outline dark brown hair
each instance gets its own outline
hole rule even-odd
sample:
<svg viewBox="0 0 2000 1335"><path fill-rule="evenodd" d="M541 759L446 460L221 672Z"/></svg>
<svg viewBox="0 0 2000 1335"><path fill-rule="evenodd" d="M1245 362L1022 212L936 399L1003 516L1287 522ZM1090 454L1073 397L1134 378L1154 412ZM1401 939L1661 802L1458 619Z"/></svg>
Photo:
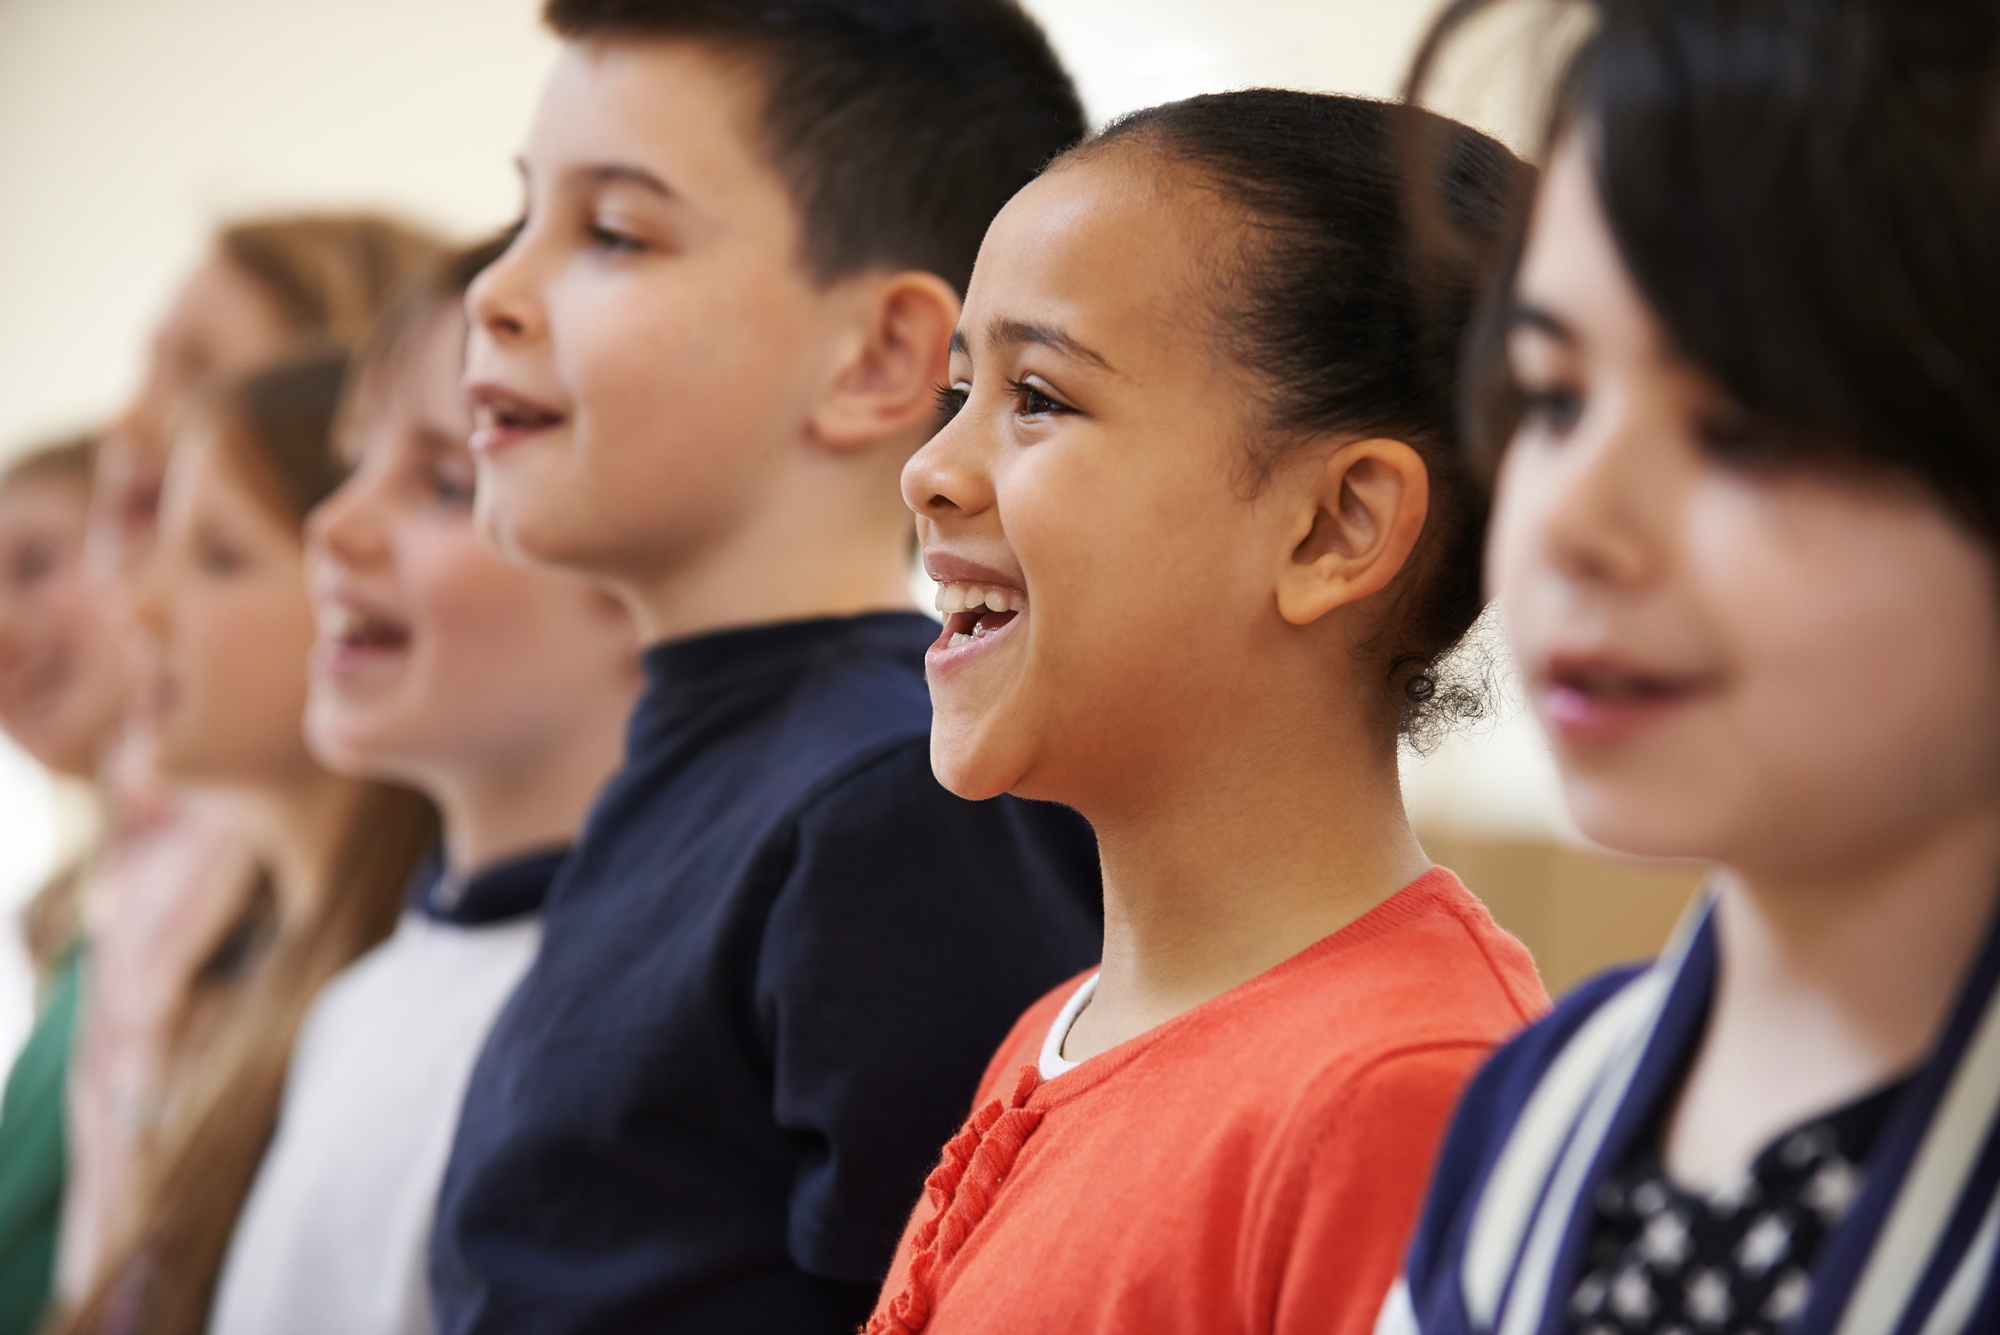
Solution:
<svg viewBox="0 0 2000 1335"><path fill-rule="evenodd" d="M253 899L249 918L226 936L224 950L239 952L253 940L253 957L220 970L236 976L235 993L205 1052L198 1054L171 1124L143 1168L132 1236L67 1328L77 1332L201 1335L230 1237L275 1126L294 1037L307 1009L326 981L392 931L409 878L437 842L438 818L429 800L401 786L361 783L321 899L302 922L259 923L255 916L269 913L268 895ZM227 457L275 515L296 528L345 476L331 443L331 426L345 376L345 356L330 351L287 363L217 389L208 403Z"/></svg>
<svg viewBox="0 0 2000 1335"><path fill-rule="evenodd" d="M1571 0L1595 27L1561 70L1545 139L1551 145L1576 135L1591 155L1601 208L1623 263L1677 352L1715 378L1743 412L1745 425L1709 443L1716 456L1741 465L1887 471L1915 478L1988 540L2000 544L2000 9L1986 0ZM1488 467L1513 433L1520 412L1504 367L1504 339L1527 208L1515 208L1510 246L1471 345L1467 429ZM1408 95L1420 97L1442 52L1465 23L1502 0L1456 0L1439 20L1413 70Z"/></svg>
<svg viewBox="0 0 2000 1335"><path fill-rule="evenodd" d="M761 120L765 151L789 187L802 224L805 266L823 283L881 267L932 271L963 293L984 231L1000 209L1046 162L1081 139L1086 127L1078 95L1039 26L1012 0L547 0L545 21L563 39L680 38L746 56L766 81Z"/></svg>

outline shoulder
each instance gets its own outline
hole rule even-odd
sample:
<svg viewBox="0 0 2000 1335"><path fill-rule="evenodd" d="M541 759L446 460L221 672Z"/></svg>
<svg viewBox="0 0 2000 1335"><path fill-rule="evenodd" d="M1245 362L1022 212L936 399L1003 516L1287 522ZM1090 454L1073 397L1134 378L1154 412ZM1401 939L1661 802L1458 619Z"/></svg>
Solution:
<svg viewBox="0 0 2000 1335"><path fill-rule="evenodd" d="M1494 1052L1465 1088L1439 1152L1429 1194L1409 1260L1410 1287L1420 1296L1441 1277L1449 1253L1457 1247L1466 1225L1464 1216L1522 1112L1549 1069L1578 1030L1646 967L1638 964L1609 971L1579 984L1545 1016Z"/></svg>
<svg viewBox="0 0 2000 1335"><path fill-rule="evenodd" d="M1337 1085L1379 1065L1393 1070L1406 1055L1459 1050L1480 1053L1500 1044L1547 1011L1548 1000L1527 950L1494 923L1482 905L1444 868L1434 868L1364 916L1271 973L1263 1008L1278 1010L1272 1020L1319 1054L1318 1067Z"/></svg>

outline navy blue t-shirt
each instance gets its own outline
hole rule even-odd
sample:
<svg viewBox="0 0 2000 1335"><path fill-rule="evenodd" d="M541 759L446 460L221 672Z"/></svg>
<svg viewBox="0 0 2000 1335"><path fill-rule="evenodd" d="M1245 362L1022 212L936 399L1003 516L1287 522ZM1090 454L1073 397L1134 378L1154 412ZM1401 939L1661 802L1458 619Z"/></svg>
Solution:
<svg viewBox="0 0 2000 1335"><path fill-rule="evenodd" d="M1023 1008L1099 956L1100 908L1096 847L1087 825L1071 810L1007 798L973 804L946 793L930 772L923 653L938 627L918 614L879 614L727 631L653 647L644 658L649 683L629 728L627 764L606 789L547 901L542 952L498 1020L472 1078L440 1200L431 1264L439 1332L678 1332L847 1335L865 1318L926 1174L965 1114L984 1065Z"/></svg>

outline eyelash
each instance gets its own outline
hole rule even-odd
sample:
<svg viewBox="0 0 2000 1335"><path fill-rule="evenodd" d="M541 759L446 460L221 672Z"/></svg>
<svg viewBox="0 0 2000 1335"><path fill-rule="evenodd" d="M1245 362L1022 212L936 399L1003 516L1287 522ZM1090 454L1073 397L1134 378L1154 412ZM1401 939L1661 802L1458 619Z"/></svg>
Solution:
<svg viewBox="0 0 2000 1335"><path fill-rule="evenodd" d="M1560 434L1574 426L1581 413L1581 396L1569 389L1550 387L1532 389L1517 386L1515 391L1522 426L1537 425Z"/></svg>
<svg viewBox="0 0 2000 1335"><path fill-rule="evenodd" d="M1020 415L1034 417L1073 412L1070 408L1034 386L1022 381L1008 380L1007 385L1008 394L1024 409ZM937 385L934 390L940 428L951 421L964 406L968 398L967 391L948 385Z"/></svg>
<svg viewBox="0 0 2000 1335"><path fill-rule="evenodd" d="M592 243L601 249L616 253L634 253L645 249L645 244L637 239L614 231L592 222L586 227Z"/></svg>

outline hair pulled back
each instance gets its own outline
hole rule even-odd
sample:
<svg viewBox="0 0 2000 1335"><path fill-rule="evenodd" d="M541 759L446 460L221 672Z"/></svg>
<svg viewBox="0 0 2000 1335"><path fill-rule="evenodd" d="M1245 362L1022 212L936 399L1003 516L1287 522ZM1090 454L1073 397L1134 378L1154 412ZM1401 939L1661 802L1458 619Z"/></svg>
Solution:
<svg viewBox="0 0 2000 1335"><path fill-rule="evenodd" d="M1594 24L1561 73L1545 138L1551 146L1575 136L1591 154L1599 200L1622 261L1676 350L1716 379L1748 419L1717 451L1744 466L1886 469L1916 478L1986 540L2000 545L2000 9L1985 0L1568 0ZM1504 372L1504 317L1528 210L1517 207L1510 262L1478 327L1468 426L1489 463L1511 435L1519 415ZM1455 31L1501 0L1460 0L1438 21L1411 76L1414 99Z"/></svg>
<svg viewBox="0 0 2000 1335"><path fill-rule="evenodd" d="M1194 97L1124 115L1062 161L1131 149L1144 151L1217 193L1243 221L1206 278L1212 335L1228 357L1255 377L1262 394L1245 461L1251 486L1260 486L1287 457L1329 438L1399 438L1417 451L1428 469L1430 498L1424 529L1376 644L1404 737L1421 748L1458 719L1483 712L1484 683L1448 680L1442 666L1481 612L1485 499L1460 447L1456 411L1459 349L1476 303L1482 271L1477 259L1497 244L1523 165L1499 142L1446 118L1362 98L1271 89L1256 89ZM1455 257L1427 253L1420 268L1412 241L1404 143L1414 131L1430 137L1437 149L1428 188L1442 201L1458 233L1490 242Z"/></svg>

